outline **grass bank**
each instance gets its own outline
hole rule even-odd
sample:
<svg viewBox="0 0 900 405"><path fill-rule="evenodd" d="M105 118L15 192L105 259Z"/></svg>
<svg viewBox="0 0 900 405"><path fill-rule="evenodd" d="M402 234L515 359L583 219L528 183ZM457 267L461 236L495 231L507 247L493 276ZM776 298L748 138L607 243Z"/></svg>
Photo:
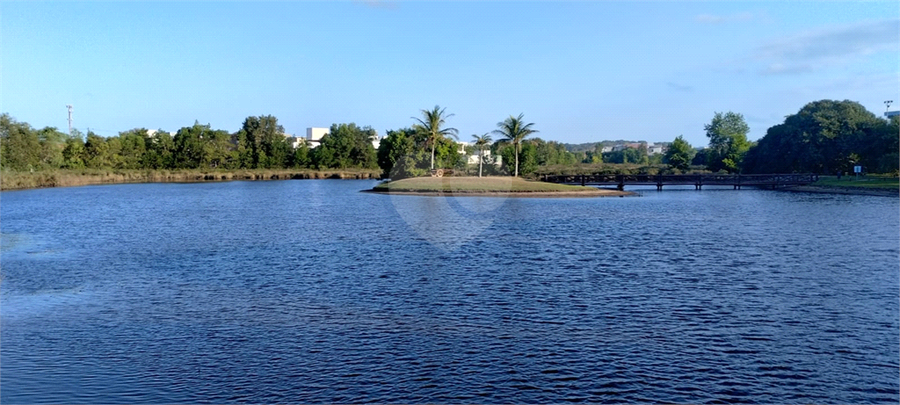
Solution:
<svg viewBox="0 0 900 405"><path fill-rule="evenodd" d="M386 193L414 194L427 195L451 194L462 195L494 195L517 196L617 196L632 195L633 193L587 187L566 185L526 180L507 176L499 177L426 177L410 178L382 183L374 187L372 191Z"/></svg>
<svg viewBox="0 0 900 405"><path fill-rule="evenodd" d="M804 186L797 186L784 189L788 191L808 192L815 193L846 194L867 195L893 196L897 197L900 196L900 178L889 175L868 175L858 179L854 176L842 176L841 180L834 176L820 176L818 181Z"/></svg>
<svg viewBox="0 0 900 405"><path fill-rule="evenodd" d="M104 184L127 183L184 182L224 181L237 180L274 180L297 179L376 179L380 177L380 170L349 169L343 170L311 170L307 169L289 170L276 170L256 169L254 170L91 170L53 170L29 172L0 171L0 190L9 190L54 187L65 187Z"/></svg>
<svg viewBox="0 0 900 405"><path fill-rule="evenodd" d="M880 189L900 191L900 178L892 176L872 175L863 176L858 179L854 176L843 176L839 179L835 176L820 176L818 181L811 184L812 186L823 187L857 188L872 189Z"/></svg>

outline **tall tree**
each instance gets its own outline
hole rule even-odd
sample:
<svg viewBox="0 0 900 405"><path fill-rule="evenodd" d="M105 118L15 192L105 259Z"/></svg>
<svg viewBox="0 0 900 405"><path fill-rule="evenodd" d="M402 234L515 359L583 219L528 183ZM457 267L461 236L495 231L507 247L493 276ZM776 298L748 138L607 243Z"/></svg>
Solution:
<svg viewBox="0 0 900 405"><path fill-rule="evenodd" d="M475 146L479 149L479 177L482 177L482 169L483 165L485 148L492 142L491 136L487 133L484 134L479 136L480 135L473 134L472 136L475 142Z"/></svg>
<svg viewBox="0 0 900 405"><path fill-rule="evenodd" d="M251 116L245 119L237 138L246 142L245 153L248 148L252 159L251 168L260 168L283 167L289 153L289 148L285 148L286 141L283 127L278 124L277 118L271 115ZM241 149L240 143L237 149Z"/></svg>
<svg viewBox="0 0 900 405"><path fill-rule="evenodd" d="M687 171L690 167L695 151L693 147L680 135L678 135L669 147L664 156L664 160L671 168L679 170L683 172Z"/></svg>
<svg viewBox="0 0 900 405"><path fill-rule="evenodd" d="M359 128L354 122L349 124L333 124L327 134L321 138L321 145L313 150L313 160L318 168L361 168L372 169L378 167L376 153L372 142L377 133L370 127Z"/></svg>
<svg viewBox="0 0 900 405"><path fill-rule="evenodd" d="M520 145L525 138L531 134L540 132L531 128L535 123L524 123L523 119L524 114L520 113L518 117L510 116L505 120L496 125L500 128L492 132L502 136L501 141L512 143L515 147L515 167L514 176L517 177L519 172L519 161Z"/></svg>
<svg viewBox="0 0 900 405"><path fill-rule="evenodd" d="M423 133L427 136L427 141L431 146L431 169L434 170L434 164L435 148L438 140L444 137L450 137L457 139L458 130L454 128L444 128L447 119L455 115L445 113L446 108L441 108L437 105L431 110L421 110L422 118L411 117L418 122L413 127Z"/></svg>
<svg viewBox="0 0 900 405"><path fill-rule="evenodd" d="M84 146L83 135L77 129L73 129L73 133L66 140L65 146L62 152L63 157L62 168L73 169L80 169L85 167L84 158Z"/></svg>
<svg viewBox="0 0 900 405"><path fill-rule="evenodd" d="M379 166L383 172L383 176L395 180L409 177L413 174L413 170L416 166L416 130L409 128L405 128L397 130L388 130L386 136L381 140L377 153L377 161ZM424 152L419 153L424 155Z"/></svg>
<svg viewBox="0 0 900 405"><path fill-rule="evenodd" d="M0 117L0 166L5 169L20 170L33 170L39 168L40 158L39 154L40 146L40 142L36 132L26 123L20 123L4 112Z"/></svg>
<svg viewBox="0 0 900 405"><path fill-rule="evenodd" d="M175 167L175 162L174 158L175 148L174 139L170 133L162 130L158 130L147 138L146 152L143 159L143 164L144 168L157 169L171 169Z"/></svg>
<svg viewBox="0 0 900 405"><path fill-rule="evenodd" d="M892 172L897 168L898 138L897 126L885 120L868 111L859 103L851 101L820 100L806 104L798 113L786 117L783 123L769 128L767 132L749 152L745 164L746 171L754 173L790 172L810 172L830 174L840 171L851 171L854 165L862 165L873 171Z"/></svg>
<svg viewBox="0 0 900 405"><path fill-rule="evenodd" d="M204 132L210 129L208 126L203 126L196 122L193 126L179 129L173 139L175 149L173 154L175 163L175 167L183 169L195 169L200 167L203 159L204 151L204 146L202 140Z"/></svg>
<svg viewBox="0 0 900 405"><path fill-rule="evenodd" d="M127 169L140 169L143 165L144 155L146 154L147 138L147 130L143 128L136 128L131 130L118 133L121 145L121 153L120 168Z"/></svg>
<svg viewBox="0 0 900 405"><path fill-rule="evenodd" d="M726 113L716 112L711 122L704 127L707 136L710 140L707 167L712 171L726 170L731 173L738 172L740 168L741 162L750 145L747 139L749 128L742 115L730 111Z"/></svg>
<svg viewBox="0 0 900 405"><path fill-rule="evenodd" d="M84 159L86 166L90 168L104 168L110 166L110 158L109 154L110 148L105 138L98 135L91 131L88 131L84 147L85 158Z"/></svg>

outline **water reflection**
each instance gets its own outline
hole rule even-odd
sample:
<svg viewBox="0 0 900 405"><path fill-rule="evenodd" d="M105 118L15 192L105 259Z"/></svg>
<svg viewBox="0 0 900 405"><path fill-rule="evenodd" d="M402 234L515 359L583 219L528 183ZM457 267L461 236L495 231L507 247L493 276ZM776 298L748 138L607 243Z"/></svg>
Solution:
<svg viewBox="0 0 900 405"><path fill-rule="evenodd" d="M900 205L897 198L811 195L749 190L651 192L632 199L549 199L439 198L358 193L375 181L281 181L175 185L151 184L40 190L3 194L0 269L0 403L219 402L661 402L864 403L899 402L900 350L897 265L900 260ZM9 235L27 235L28 242L9 242ZM68 201L66 212L52 209L62 200ZM27 254L54 248L62 253Z"/></svg>

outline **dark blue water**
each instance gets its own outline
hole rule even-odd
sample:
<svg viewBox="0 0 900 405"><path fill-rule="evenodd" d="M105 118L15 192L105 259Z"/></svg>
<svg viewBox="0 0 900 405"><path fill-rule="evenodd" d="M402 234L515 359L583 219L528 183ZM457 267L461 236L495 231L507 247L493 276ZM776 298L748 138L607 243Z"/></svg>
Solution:
<svg viewBox="0 0 900 405"><path fill-rule="evenodd" d="M0 277L0 399L3 403L322 402L480 403L613 402L897 403L900 377L900 286L900 205L897 198L806 194L756 190L650 191L638 198L576 199L431 198L358 193L374 181L298 181L115 185L5 192L0 197Z"/></svg>

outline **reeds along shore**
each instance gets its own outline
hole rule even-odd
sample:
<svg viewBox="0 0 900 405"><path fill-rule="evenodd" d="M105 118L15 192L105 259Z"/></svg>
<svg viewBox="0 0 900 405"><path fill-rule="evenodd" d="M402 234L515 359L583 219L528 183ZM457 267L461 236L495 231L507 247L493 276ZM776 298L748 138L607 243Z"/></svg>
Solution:
<svg viewBox="0 0 900 405"><path fill-rule="evenodd" d="M255 170L218 171L181 170L58 170L27 172L5 171L0 172L0 190L10 190L55 187L65 187L91 185L125 183L182 182L224 181L235 180L276 180L299 179L379 179L380 170L275 170L257 169Z"/></svg>

